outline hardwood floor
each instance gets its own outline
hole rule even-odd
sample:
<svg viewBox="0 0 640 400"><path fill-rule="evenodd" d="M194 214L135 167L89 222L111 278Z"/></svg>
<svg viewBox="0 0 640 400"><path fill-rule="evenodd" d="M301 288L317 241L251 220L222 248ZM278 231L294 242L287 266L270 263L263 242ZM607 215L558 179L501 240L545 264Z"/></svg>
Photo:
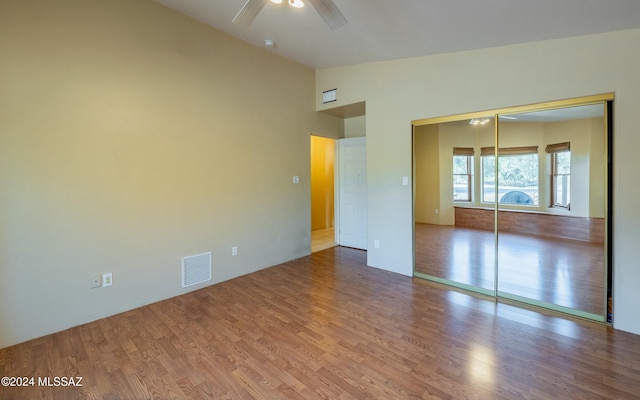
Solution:
<svg viewBox="0 0 640 400"><path fill-rule="evenodd" d="M0 387L0 399L446 399L640 399L640 337L599 324L547 315L455 292L427 281L398 275L366 266L366 252L338 247L154 304L0 350L0 376L33 377L83 377L82 387Z"/></svg>
<svg viewBox="0 0 640 400"><path fill-rule="evenodd" d="M597 315L605 315L605 282L604 245L566 239L507 233L500 233L498 250L499 280L498 290L539 301L571 308ZM425 274L493 290L494 284L495 237L492 231L417 223L415 231L416 237L416 271Z"/></svg>

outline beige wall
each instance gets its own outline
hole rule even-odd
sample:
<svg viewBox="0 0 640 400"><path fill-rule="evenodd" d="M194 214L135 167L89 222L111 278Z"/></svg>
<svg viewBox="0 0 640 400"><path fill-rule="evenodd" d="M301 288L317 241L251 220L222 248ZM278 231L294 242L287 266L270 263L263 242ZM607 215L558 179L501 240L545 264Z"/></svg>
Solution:
<svg viewBox="0 0 640 400"><path fill-rule="evenodd" d="M413 272L412 227L412 190L399 183L403 175L410 175L412 168L411 120L493 109L604 93L615 92L614 175L614 327L640 334L640 319L635 305L639 303L640 271L637 261L640 257L640 209L637 205L640 187L634 184L638 163L635 149L640 148L640 137L637 133L637 111L640 107L640 80L636 77L640 66L640 54L637 50L640 39L640 30L624 31L494 48L319 70L316 75L316 108L322 111L321 94L323 90L337 87L341 95L334 107L364 101L367 105L368 215L368 265L408 275ZM371 244L375 240L380 240L380 248L374 248Z"/></svg>
<svg viewBox="0 0 640 400"><path fill-rule="evenodd" d="M361 137L366 136L366 116L357 116L359 117L344 118L344 138Z"/></svg>
<svg viewBox="0 0 640 400"><path fill-rule="evenodd" d="M334 227L334 185L335 145L334 139L315 136L311 136L311 220L311 229L314 230Z"/></svg>
<svg viewBox="0 0 640 400"><path fill-rule="evenodd" d="M110 0L0 1L0 348L182 293L180 272L181 257L213 250L213 282L222 281L310 253L309 133L333 136L342 131L342 120L314 112L314 71L219 32L150 1ZM113 287L89 289L90 273L113 272ZM231 258L231 246L239 246L239 255ZM301 184L291 184L293 175L301 176Z"/></svg>
<svg viewBox="0 0 640 400"><path fill-rule="evenodd" d="M414 150L415 162L415 169L414 173L415 185L415 218L416 222L433 224L440 224L440 193L441 167L439 137L438 125L423 125L415 128Z"/></svg>

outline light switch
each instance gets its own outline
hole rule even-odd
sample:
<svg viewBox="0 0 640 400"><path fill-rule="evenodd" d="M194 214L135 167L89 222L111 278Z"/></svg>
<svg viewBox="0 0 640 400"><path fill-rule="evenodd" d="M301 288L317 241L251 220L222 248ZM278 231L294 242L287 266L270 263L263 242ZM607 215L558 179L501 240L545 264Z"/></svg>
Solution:
<svg viewBox="0 0 640 400"><path fill-rule="evenodd" d="M404 186L408 186L409 182L409 177L407 176L403 176L402 181L402 182Z"/></svg>
<svg viewBox="0 0 640 400"><path fill-rule="evenodd" d="M299 184L300 180L300 177L298 176L293 176L293 183L295 184Z"/></svg>

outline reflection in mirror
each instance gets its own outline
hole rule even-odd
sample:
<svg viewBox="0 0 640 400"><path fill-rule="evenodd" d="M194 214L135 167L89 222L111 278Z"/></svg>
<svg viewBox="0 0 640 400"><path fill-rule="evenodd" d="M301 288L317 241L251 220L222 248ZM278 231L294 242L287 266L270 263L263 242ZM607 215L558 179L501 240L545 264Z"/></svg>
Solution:
<svg viewBox="0 0 640 400"><path fill-rule="evenodd" d="M497 177L489 176L491 180L497 178L498 228L498 295L548 306L573 309L590 317L605 315L606 272L605 268L606 130L604 104L598 104L500 116L499 122ZM486 156L487 162L496 157Z"/></svg>
<svg viewBox="0 0 640 400"><path fill-rule="evenodd" d="M481 181L481 149L493 146L495 141L495 131L494 118L476 118L435 124L416 126L414 133L415 198L415 274L493 295L495 288L495 237L492 198L485 195L487 187L495 187L495 183ZM459 211L489 207L488 214L477 220L473 213L469 214ZM474 225L482 225L481 229L469 226L472 221Z"/></svg>
<svg viewBox="0 0 640 400"><path fill-rule="evenodd" d="M611 142L610 123L607 119L612 107L611 102L588 98L589 104L566 106L567 102L557 102L558 108L534 111L532 106L520 107L527 112L500 115L496 125L495 119L471 119L414 125L414 166L415 276L429 279L495 296L528 303L602 321L611 320L612 312L611 295L611 241L608 237L612 179L609 163Z"/></svg>

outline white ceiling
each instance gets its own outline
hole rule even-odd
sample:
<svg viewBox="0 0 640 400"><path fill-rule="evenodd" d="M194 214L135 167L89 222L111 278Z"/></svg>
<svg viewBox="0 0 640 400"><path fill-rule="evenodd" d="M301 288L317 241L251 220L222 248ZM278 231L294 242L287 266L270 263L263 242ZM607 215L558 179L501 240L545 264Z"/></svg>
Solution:
<svg viewBox="0 0 640 400"><path fill-rule="evenodd" d="M640 0L333 0L348 20L347 25L335 31L330 31L311 4L297 10L285 4L278 5L268 2L250 26L235 25L231 21L247 0L155 0L158 2L262 48L266 38L276 42L271 51L315 69L320 69L379 61L459 51L636 28L640 28Z"/></svg>

